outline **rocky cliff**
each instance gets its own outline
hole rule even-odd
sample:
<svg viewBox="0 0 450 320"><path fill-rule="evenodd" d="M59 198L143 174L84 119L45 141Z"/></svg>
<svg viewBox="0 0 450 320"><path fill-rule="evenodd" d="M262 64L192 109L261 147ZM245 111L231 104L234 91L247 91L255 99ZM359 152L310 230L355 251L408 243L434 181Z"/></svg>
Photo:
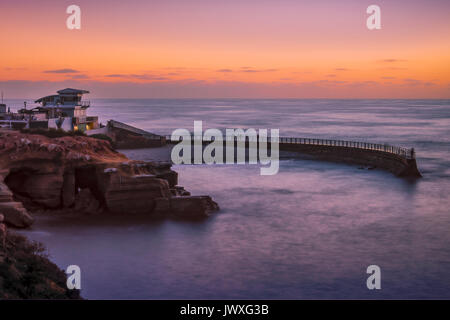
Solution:
<svg viewBox="0 0 450 320"><path fill-rule="evenodd" d="M6 223L16 227L26 227L33 223L33 212L76 213L96 214L100 213L113 214L143 214L152 217L163 217L196 219L206 217L219 208L209 196L192 196L177 184L177 173L171 169L171 164L136 161L132 161L112 149L108 141L81 136L77 137L71 136L55 138L49 138L42 135L21 133L16 131L0 130L0 213L4 215Z"/></svg>
<svg viewBox="0 0 450 320"><path fill-rule="evenodd" d="M38 243L29 241L24 237L9 231L3 223L4 216L0 214L0 299L80 299L79 290L68 290L66 284L66 274L47 258L44 247Z"/></svg>

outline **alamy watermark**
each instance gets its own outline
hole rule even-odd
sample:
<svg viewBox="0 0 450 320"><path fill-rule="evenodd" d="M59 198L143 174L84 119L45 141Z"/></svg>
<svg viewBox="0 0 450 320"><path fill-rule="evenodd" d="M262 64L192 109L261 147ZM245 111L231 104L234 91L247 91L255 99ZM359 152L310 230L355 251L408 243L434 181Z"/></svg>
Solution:
<svg viewBox="0 0 450 320"><path fill-rule="evenodd" d="M69 30L72 30L77 29L77 30L81 29L81 8L77 5L71 5L67 7L66 12L66 13L71 15L66 19L66 25Z"/></svg>
<svg viewBox="0 0 450 320"><path fill-rule="evenodd" d="M67 7L66 13L71 15L66 19L66 25L69 30L77 30L81 29L81 9L79 5L72 4ZM377 30L381 29L381 8L377 5L373 4L368 6L365 13L370 14L366 21L366 25L369 30Z"/></svg>
<svg viewBox="0 0 450 320"><path fill-rule="evenodd" d="M381 289L381 270L379 266L377 265L371 265L367 267L366 273L371 275L367 278L366 285L369 290L379 289L377 290Z"/></svg>
<svg viewBox="0 0 450 320"><path fill-rule="evenodd" d="M171 157L174 164L240 164L246 164L246 155L248 152L248 164L255 164L259 163L268 167L260 167L260 175L274 175L278 173L279 167L279 129L270 129L270 138L267 129L259 129L258 131L252 128L246 130L242 129L226 129L225 136L220 129L207 129L203 134L203 125L202 121L194 121L194 130L193 134L186 129L178 129L174 130L171 136L171 140L179 143L172 148ZM204 147L204 142L210 143ZM235 150L237 154L235 158Z"/></svg>
<svg viewBox="0 0 450 320"><path fill-rule="evenodd" d="M366 13L371 15L367 18L366 23L366 25L369 30L373 30L377 29L377 30L381 29L381 10L379 6L377 5L371 5L366 9Z"/></svg>
<svg viewBox="0 0 450 320"><path fill-rule="evenodd" d="M66 284L68 289L71 290L75 289L80 290L81 288L81 270L79 266L77 265L71 265L66 268L67 279Z"/></svg>

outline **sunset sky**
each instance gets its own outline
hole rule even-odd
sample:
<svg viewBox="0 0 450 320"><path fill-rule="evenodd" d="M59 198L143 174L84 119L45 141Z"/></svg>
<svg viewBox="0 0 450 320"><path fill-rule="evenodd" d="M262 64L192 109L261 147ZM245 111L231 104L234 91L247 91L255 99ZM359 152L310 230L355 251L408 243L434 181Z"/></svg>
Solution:
<svg viewBox="0 0 450 320"><path fill-rule="evenodd" d="M1 24L0 87L7 98L37 98L67 86L90 90L92 98L358 98L450 98L450 0L415 1L347 0L322 0L312 1L290 0L95 0L39 0L1 0L0 5ZM381 30L368 30L366 26L366 7L374 3L381 7ZM74 3L81 7L81 30L69 30L66 26L66 7Z"/></svg>

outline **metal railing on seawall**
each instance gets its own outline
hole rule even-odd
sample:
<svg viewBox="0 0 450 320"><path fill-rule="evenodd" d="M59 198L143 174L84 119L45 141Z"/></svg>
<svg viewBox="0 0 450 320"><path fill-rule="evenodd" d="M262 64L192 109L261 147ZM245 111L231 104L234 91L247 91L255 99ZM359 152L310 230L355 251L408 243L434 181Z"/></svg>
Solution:
<svg viewBox="0 0 450 320"><path fill-rule="evenodd" d="M317 145L326 146L330 146L345 147L366 150L371 150L384 152L398 155L406 159L415 159L415 154L414 149L409 149L402 147L394 146L387 144L380 144L365 142L349 141L341 140L319 139L306 138L284 137L279 138L280 143L291 144Z"/></svg>
<svg viewBox="0 0 450 320"><path fill-rule="evenodd" d="M387 144L378 144L374 143L326 139L305 138L291 137L279 137L279 143L282 144L311 145L323 146L351 148L365 150L370 150L383 152L391 154L394 154L406 159L415 159L415 150L402 147L394 146ZM243 141L256 142L258 141L258 137L249 136L243 137L225 137L225 141ZM191 139L195 141L211 142L215 139L207 139L202 136L196 136L190 135ZM166 141L172 141L170 135L166 136ZM181 136L179 140L181 142ZM270 141L269 137L268 141Z"/></svg>

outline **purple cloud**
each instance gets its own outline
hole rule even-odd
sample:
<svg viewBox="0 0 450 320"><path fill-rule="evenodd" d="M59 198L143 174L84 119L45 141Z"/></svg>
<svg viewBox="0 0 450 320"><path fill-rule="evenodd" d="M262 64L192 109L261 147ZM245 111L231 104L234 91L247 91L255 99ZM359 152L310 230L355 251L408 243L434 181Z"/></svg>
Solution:
<svg viewBox="0 0 450 320"><path fill-rule="evenodd" d="M274 72L279 70L277 69L245 69L240 72L252 73L267 72Z"/></svg>
<svg viewBox="0 0 450 320"><path fill-rule="evenodd" d="M47 73L60 74L77 73L79 73L79 71L74 69L67 68L63 69L47 70L43 71L43 73Z"/></svg>
<svg viewBox="0 0 450 320"><path fill-rule="evenodd" d="M105 75L105 77L116 78L126 77L126 75L120 74L107 74L109 75Z"/></svg>
<svg viewBox="0 0 450 320"><path fill-rule="evenodd" d="M153 80L157 81L170 80L170 78L159 76L150 75L144 74L107 74L109 75L105 75L105 77L112 78L121 78L143 80Z"/></svg>

